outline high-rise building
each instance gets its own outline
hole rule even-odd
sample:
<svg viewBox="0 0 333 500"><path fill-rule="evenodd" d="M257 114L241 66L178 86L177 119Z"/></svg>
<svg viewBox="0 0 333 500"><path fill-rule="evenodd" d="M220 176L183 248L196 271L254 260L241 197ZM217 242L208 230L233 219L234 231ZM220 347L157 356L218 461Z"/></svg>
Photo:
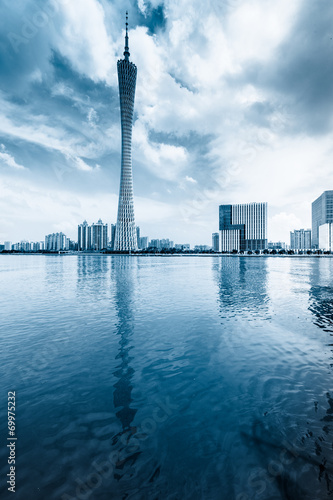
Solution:
<svg viewBox="0 0 333 500"><path fill-rule="evenodd" d="M148 236L144 236L146 237L140 237L138 241L138 248L140 249L144 249L148 248Z"/></svg>
<svg viewBox="0 0 333 500"><path fill-rule="evenodd" d="M133 183L131 150L132 144L132 129L137 68L134 63L129 61L128 26L128 15L126 11L126 29L124 59L118 61L117 65L120 101L121 116L122 146L121 175L116 229L114 250L128 251L137 249L137 238L134 213Z"/></svg>
<svg viewBox="0 0 333 500"><path fill-rule="evenodd" d="M326 251L330 251L330 253L333 249L333 224L331 223L327 223L319 226L319 241L318 248L321 250Z"/></svg>
<svg viewBox="0 0 333 500"><path fill-rule="evenodd" d="M38 241L40 242L34 242L33 245L33 251L36 252L44 250L44 242L42 241Z"/></svg>
<svg viewBox="0 0 333 500"><path fill-rule="evenodd" d="M194 250L196 252L206 252L211 250L211 247L207 245L195 245Z"/></svg>
<svg viewBox="0 0 333 500"><path fill-rule="evenodd" d="M59 233L53 233L45 236L45 250L50 251L56 251L65 250L66 248L66 235L61 232Z"/></svg>
<svg viewBox="0 0 333 500"><path fill-rule="evenodd" d="M107 249L108 245L108 225L103 223L101 219L99 219L97 223L93 223L91 226L91 249L96 251L100 251L104 249Z"/></svg>
<svg viewBox="0 0 333 500"><path fill-rule="evenodd" d="M152 239L149 244L149 247L156 248L156 249L160 249L160 240L158 239Z"/></svg>
<svg viewBox="0 0 333 500"><path fill-rule="evenodd" d="M268 244L267 249L270 250L286 250L287 248L287 247L286 243L281 241L275 242L270 241Z"/></svg>
<svg viewBox="0 0 333 500"><path fill-rule="evenodd" d="M11 249L11 245L13 244L9 241L5 241L4 243L5 249L6 251L10 251Z"/></svg>
<svg viewBox="0 0 333 500"><path fill-rule="evenodd" d="M110 246L110 249L113 250L114 250L115 240L116 228L116 224L111 224Z"/></svg>
<svg viewBox="0 0 333 500"><path fill-rule="evenodd" d="M315 248L320 248L319 241L319 228L321 225L333 223L333 190L328 190L330 191L326 191L320 196L312 203L312 246Z"/></svg>
<svg viewBox="0 0 333 500"><path fill-rule="evenodd" d="M168 249L173 248L174 244L175 243L171 240L167 239L161 239L160 242L160 248L163 249Z"/></svg>
<svg viewBox="0 0 333 500"><path fill-rule="evenodd" d="M176 250L186 251L190 251L190 244L175 244L175 246L174 246Z"/></svg>
<svg viewBox="0 0 333 500"><path fill-rule="evenodd" d="M310 250L311 248L311 231L310 229L304 230L305 229L301 229L299 230L295 230L292 232L290 232L290 249L293 250Z"/></svg>
<svg viewBox="0 0 333 500"><path fill-rule="evenodd" d="M83 224L78 225L78 250L81 251L85 251L91 248L91 230L86 220L82 223Z"/></svg>
<svg viewBox="0 0 333 500"><path fill-rule="evenodd" d="M87 220L78 226L78 251L100 251L108 248L108 224L104 224L100 218L97 223L93 223L92 225L88 225ZM68 242L68 246L71 250L72 245Z"/></svg>
<svg viewBox="0 0 333 500"><path fill-rule="evenodd" d="M235 250L239 251L256 250L262 250L267 248L267 203L250 203L249 204L221 205L219 209L220 251L231 251Z"/></svg>
<svg viewBox="0 0 333 500"><path fill-rule="evenodd" d="M219 252L220 242L220 240L219 233L213 233L212 236L212 247L213 251L218 252Z"/></svg>

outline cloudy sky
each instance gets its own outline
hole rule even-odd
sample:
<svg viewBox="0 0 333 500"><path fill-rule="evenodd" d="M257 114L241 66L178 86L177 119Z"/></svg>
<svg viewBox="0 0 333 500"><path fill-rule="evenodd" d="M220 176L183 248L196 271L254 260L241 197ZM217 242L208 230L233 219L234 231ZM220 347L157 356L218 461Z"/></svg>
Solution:
<svg viewBox="0 0 333 500"><path fill-rule="evenodd" d="M0 12L0 241L41 240L46 233L62 231L76 240L77 225L85 219L91 224L101 218L110 224L116 221L120 171L120 117L116 62L123 54L125 9L129 10L131 60L138 66L133 137L133 168L136 222L141 228L141 234L154 238L168 237L178 243L211 244L211 232L218 230L218 204L268 201L269 210L268 239L289 241L289 230L311 226L311 202L325 190L333 188L333 2L329 0L135 0L1 0Z"/></svg>

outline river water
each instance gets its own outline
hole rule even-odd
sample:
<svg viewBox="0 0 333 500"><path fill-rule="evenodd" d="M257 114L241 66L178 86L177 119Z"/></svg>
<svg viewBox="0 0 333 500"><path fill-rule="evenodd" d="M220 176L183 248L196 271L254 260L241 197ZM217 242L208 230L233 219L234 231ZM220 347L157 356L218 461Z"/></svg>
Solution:
<svg viewBox="0 0 333 500"><path fill-rule="evenodd" d="M7 391L16 392L16 500L131 499L313 500L331 498L333 489L333 259L321 257L147 257L99 255L60 256L38 255L7 255L0 258L1 401L0 422L3 437L0 452L2 498L12 498L5 483L8 471L7 424Z"/></svg>

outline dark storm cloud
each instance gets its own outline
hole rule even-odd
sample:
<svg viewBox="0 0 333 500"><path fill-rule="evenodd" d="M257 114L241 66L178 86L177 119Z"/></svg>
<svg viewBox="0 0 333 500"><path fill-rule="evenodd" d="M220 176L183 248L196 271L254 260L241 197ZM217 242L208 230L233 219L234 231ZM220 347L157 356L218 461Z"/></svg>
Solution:
<svg viewBox="0 0 333 500"><path fill-rule="evenodd" d="M164 29L166 25L166 18L164 14L164 10L162 5L161 5L156 8L155 9L150 7L146 12L145 25L148 25L149 29L148 33L152 35L160 30Z"/></svg>
<svg viewBox="0 0 333 500"><path fill-rule="evenodd" d="M253 106L247 116L251 120L260 125L260 121L264 121L268 111L282 107L286 114L287 128L291 133L306 132L314 135L328 132L332 124L333 112L333 4L332 0L311 1L303 1L297 18L289 35L280 46L270 61L263 64L257 63L248 65L241 77L242 84L248 82L269 92L271 100L270 105L261 103Z"/></svg>

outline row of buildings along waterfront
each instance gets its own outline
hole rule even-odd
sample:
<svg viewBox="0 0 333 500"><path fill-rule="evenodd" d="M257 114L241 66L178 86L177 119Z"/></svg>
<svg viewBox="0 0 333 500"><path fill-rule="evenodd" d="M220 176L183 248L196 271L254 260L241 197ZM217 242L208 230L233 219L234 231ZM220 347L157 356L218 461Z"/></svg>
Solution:
<svg viewBox="0 0 333 500"><path fill-rule="evenodd" d="M63 233L59 232L60 233L53 233L45 236L45 242L44 249L47 251L63 251L76 250L77 247L76 242L74 242ZM43 250L42 248L39 250Z"/></svg>
<svg viewBox="0 0 333 500"><path fill-rule="evenodd" d="M219 232L212 233L212 249L216 252L249 251L262 250L267 249L303 251L314 250L333 251L333 189L325 192L312 203L312 229L296 229L290 232L290 245L283 242L268 242L267 237L267 203L258 203L219 205Z"/></svg>
<svg viewBox="0 0 333 500"><path fill-rule="evenodd" d="M78 225L78 251L88 251L117 250L118 248L116 244L116 233L117 224L110 224L110 239L109 236L109 228L108 224L104 224L101 219L96 223L89 225L86 220L81 224ZM136 226L133 238L135 239L135 249L143 249L148 248L150 244L147 236L141 237L140 234L140 227Z"/></svg>
<svg viewBox="0 0 333 500"><path fill-rule="evenodd" d="M118 247L116 243L117 225L115 224L111 224L110 229L110 238L109 240L108 224L103 224L101 218L98 223L90 225L85 220L82 224L78 225L78 251L99 251L106 250L117 251ZM174 248L182 250L190 250L190 244L176 245L175 246L173 241L167 238L161 239L153 239L149 240L148 236L140 236L140 227L136 226L133 238L135 239L135 249L142 250L149 248L154 248L158 250L169 249Z"/></svg>
<svg viewBox="0 0 333 500"><path fill-rule="evenodd" d="M312 204L312 229L296 229L290 232L290 246L283 242L267 242L267 203L258 203L219 205L219 232L213 233L212 238L212 247L205 245L196 245L193 250L199 252L211 250L218 252L280 250L306 251L311 250L333 251L333 190L323 192ZM109 225L100 220L90 225L86 221L78 225L78 242L73 241L61 232L45 235L45 241L36 242L22 241L12 245L10 241L0 244L0 251L38 252L43 251L92 251L117 250L116 243L116 224ZM136 248L140 250L150 249L163 250L190 251L190 244L175 244L171 239L150 239L146 236L140 236L140 228L136 226L134 236Z"/></svg>
<svg viewBox="0 0 333 500"><path fill-rule="evenodd" d="M78 225L78 238L77 242L70 239L62 232L54 233L46 235L44 241L32 242L24 240L18 243L13 244L8 240L4 244L0 244L0 252L4 251L29 252L39 252L44 251L48 252L71 251L89 252L112 251L116 250L115 245L116 224L104 224L100 218L97 223L88 224L86 220L81 224ZM140 227L136 226L135 234L137 250L153 249L158 250L165 250L174 249L180 251L190 251L190 244L176 244L171 240L167 238L149 240L148 236L140 236Z"/></svg>
<svg viewBox="0 0 333 500"><path fill-rule="evenodd" d="M327 190L320 195L312 204L312 229L303 229L295 230L290 232L290 248L294 250L311 250L333 251L333 190Z"/></svg>
<svg viewBox="0 0 333 500"><path fill-rule="evenodd" d="M45 236L44 241L30 242L32 241L23 240L19 242L13 244L9 241L5 241L3 245L0 244L0 251L3 251L7 252L11 251L20 252L37 252L46 251L77 250L77 243L69 238L61 232L59 233L53 233Z"/></svg>

